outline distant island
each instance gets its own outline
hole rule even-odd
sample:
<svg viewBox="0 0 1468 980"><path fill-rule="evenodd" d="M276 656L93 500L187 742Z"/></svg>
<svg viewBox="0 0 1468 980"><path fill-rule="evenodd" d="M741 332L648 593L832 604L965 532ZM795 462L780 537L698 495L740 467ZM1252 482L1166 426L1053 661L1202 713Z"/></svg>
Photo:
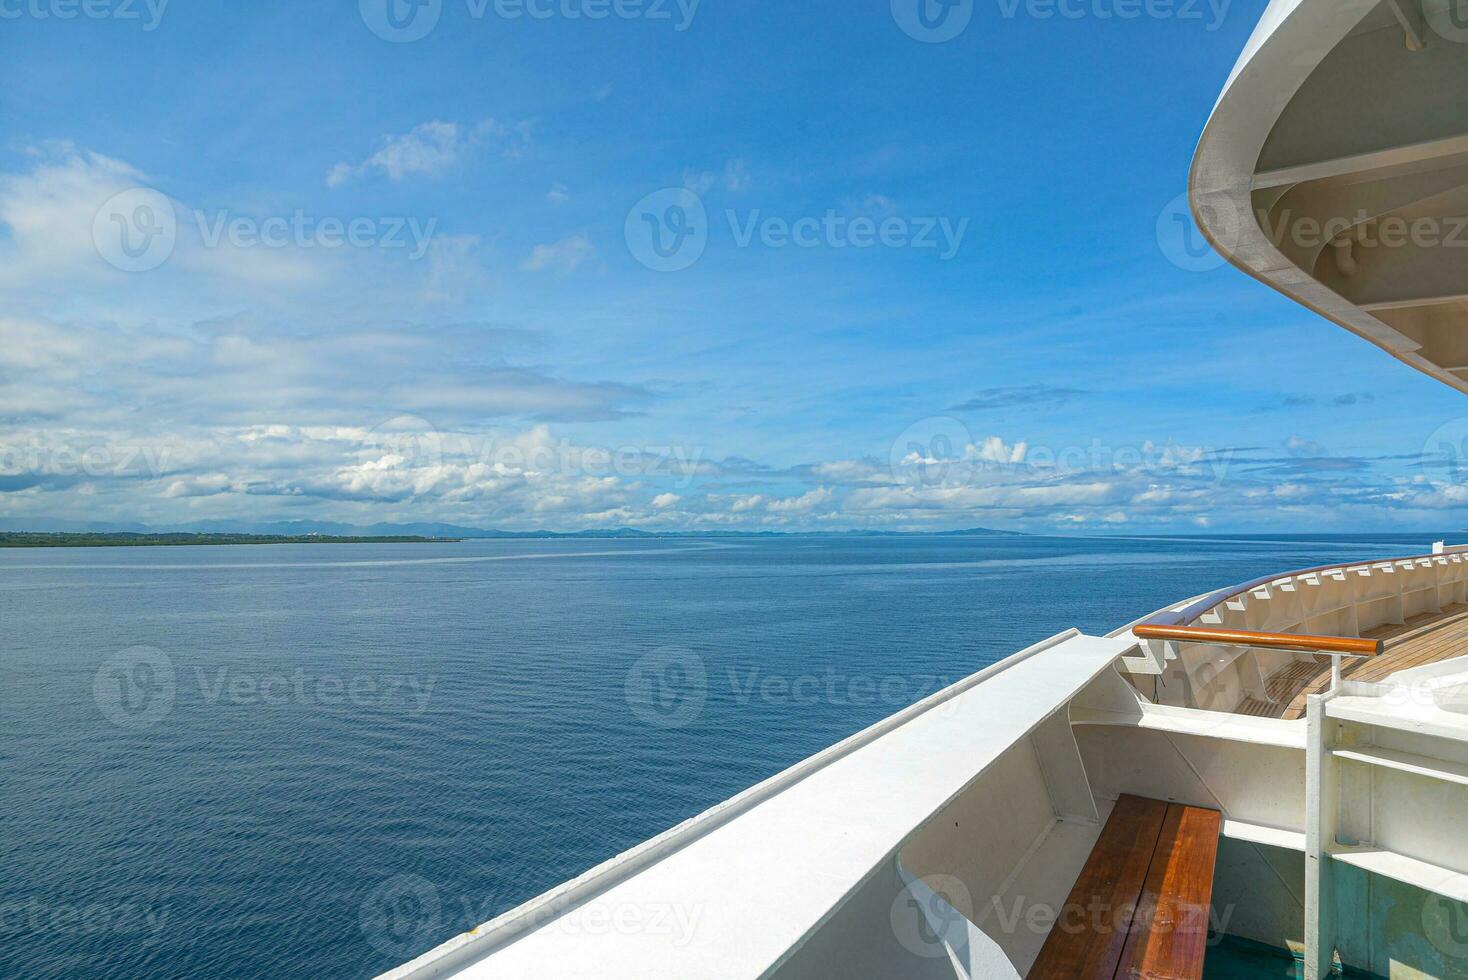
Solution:
<svg viewBox="0 0 1468 980"><path fill-rule="evenodd" d="M651 531L626 527L572 531L479 529L445 524L375 525L366 527L298 522L269 525L157 529L143 526L65 526L39 530L16 527L15 519L0 519L0 548L201 546L208 545L456 543L468 540L498 539L521 540L546 539L636 539L832 537L855 538L1023 536L1017 532L978 528L943 531L860 530L807 532L791 531L671 530Z"/></svg>
<svg viewBox="0 0 1468 980"><path fill-rule="evenodd" d="M1023 536L1022 532L1004 531L980 528L945 531L846 530L814 531L779 531L771 530L745 531L718 529L709 530L653 531L624 527L604 530L594 529L568 532L485 530L460 529L459 534L462 539L638 539L841 537L845 538Z"/></svg>
<svg viewBox="0 0 1468 980"><path fill-rule="evenodd" d="M333 536L313 534L297 535L280 535L177 533L92 533L0 532L0 548L156 547L181 546L298 544L453 543L460 539L411 536Z"/></svg>

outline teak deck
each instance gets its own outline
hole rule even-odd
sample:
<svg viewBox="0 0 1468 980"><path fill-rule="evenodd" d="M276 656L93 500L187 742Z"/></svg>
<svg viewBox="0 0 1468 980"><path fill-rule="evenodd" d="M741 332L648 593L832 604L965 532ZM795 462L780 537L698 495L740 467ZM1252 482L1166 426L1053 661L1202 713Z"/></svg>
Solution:
<svg viewBox="0 0 1468 980"><path fill-rule="evenodd" d="M1219 812L1122 794L1028 976L1029 980L1108 980L1140 978L1151 980L1198 980L1202 974L1207 943L1211 897L1221 818Z"/></svg>
<svg viewBox="0 0 1468 980"><path fill-rule="evenodd" d="M1369 682L1379 681L1398 671L1468 654L1468 606L1453 605L1438 613L1414 617L1404 624L1384 626L1367 632L1366 637L1387 641L1382 656L1366 659L1344 659L1342 675L1345 679ZM1308 695L1323 693L1330 685L1331 666L1329 658L1300 659L1274 674L1267 683L1267 700L1247 698L1235 709L1236 713L1292 720L1303 719Z"/></svg>

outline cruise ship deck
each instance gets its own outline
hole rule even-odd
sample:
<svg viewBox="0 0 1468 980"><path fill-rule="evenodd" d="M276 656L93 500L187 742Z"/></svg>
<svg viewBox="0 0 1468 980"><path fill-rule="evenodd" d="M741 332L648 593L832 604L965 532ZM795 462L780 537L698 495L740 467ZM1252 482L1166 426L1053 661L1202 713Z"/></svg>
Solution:
<svg viewBox="0 0 1468 980"><path fill-rule="evenodd" d="M1468 603L1455 603L1439 613L1414 616L1407 623L1382 625L1365 631L1362 636L1383 641L1383 653L1374 659L1353 661L1341 667L1344 679L1370 683L1383 681L1397 672L1440 662L1468 654ZM1304 719L1308 696L1322 694L1329 688L1332 678L1331 663L1307 656L1281 669L1268 680L1265 699L1246 696L1234 709L1237 713L1259 717L1297 720Z"/></svg>

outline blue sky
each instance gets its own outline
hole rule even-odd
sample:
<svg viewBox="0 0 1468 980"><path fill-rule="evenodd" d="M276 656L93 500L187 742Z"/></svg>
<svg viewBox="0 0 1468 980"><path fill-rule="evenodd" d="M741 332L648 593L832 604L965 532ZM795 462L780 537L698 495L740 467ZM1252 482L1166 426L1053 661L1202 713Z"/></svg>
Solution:
<svg viewBox="0 0 1468 980"><path fill-rule="evenodd" d="M948 14L957 36L932 44L906 0L811 0L801 4L676 0L335 0L316 4L67 0L0 0L0 51L8 67L0 116L0 517L36 521L441 521L508 528L941 529L972 526L1105 532L1455 528L1468 502L1453 465L1468 433L1468 409L1459 396L1223 265L1189 259L1168 210L1183 191L1194 141L1263 4L1258 0L1137 4L1116 0L964 0Z"/></svg>

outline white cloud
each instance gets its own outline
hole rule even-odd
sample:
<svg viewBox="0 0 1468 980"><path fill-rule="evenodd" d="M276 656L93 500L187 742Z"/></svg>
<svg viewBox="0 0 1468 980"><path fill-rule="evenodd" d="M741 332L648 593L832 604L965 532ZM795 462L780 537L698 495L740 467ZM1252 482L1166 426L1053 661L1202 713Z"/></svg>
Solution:
<svg viewBox="0 0 1468 980"><path fill-rule="evenodd" d="M571 196L567 187L561 183L556 183L547 191L546 196L547 201L553 205L558 206L564 205L571 200Z"/></svg>
<svg viewBox="0 0 1468 980"><path fill-rule="evenodd" d="M125 162L77 148L66 142L31 149L30 156L37 164L27 173L0 175L0 223L9 229L10 244L0 247L0 284L28 284L37 279L53 279L83 275L89 277L115 277L118 273L102 261L93 238L94 220L107 201L117 194L150 184L148 176Z"/></svg>
<svg viewBox="0 0 1468 980"><path fill-rule="evenodd" d="M834 495L828 488L818 488L798 497L770 500L766 506L767 510L773 513L794 514L802 514L809 513L817 507L830 502Z"/></svg>
<svg viewBox="0 0 1468 980"><path fill-rule="evenodd" d="M871 459L839 460L819 462L811 466L811 474L822 480L848 485L868 483L885 484L900 482L893 472L890 464L883 464Z"/></svg>
<svg viewBox="0 0 1468 980"><path fill-rule="evenodd" d="M1011 446L1006 444L1000 437L990 436L981 444L971 445L966 448L966 457L980 461L999 464L1016 464L1024 462L1027 452L1027 444L1022 441Z"/></svg>
<svg viewBox="0 0 1468 980"><path fill-rule="evenodd" d="M355 177L377 170L396 183L413 176L438 177L458 162L467 142L458 123L435 120L420 124L406 134L385 137L382 146L373 154L359 164L337 163L327 175L327 186L336 187Z"/></svg>
<svg viewBox="0 0 1468 980"><path fill-rule="evenodd" d="M596 253L596 248L585 235L578 234L555 243L536 246L521 266L525 271L536 272L551 270L571 272Z"/></svg>
<svg viewBox="0 0 1468 980"><path fill-rule="evenodd" d="M746 191L751 187L752 179L749 174L746 162L742 160L734 160L727 165L724 175L724 182L727 189L736 192Z"/></svg>
<svg viewBox="0 0 1468 980"><path fill-rule="evenodd" d="M1326 449L1318 442L1306 439L1297 435L1292 435L1284 443L1286 449L1291 455L1326 456Z"/></svg>
<svg viewBox="0 0 1468 980"><path fill-rule="evenodd" d="M718 185L731 192L742 192L750 189L752 182L747 163L741 159L728 162L722 172L688 170L684 172L683 181L685 187L697 194L705 194Z"/></svg>
<svg viewBox="0 0 1468 980"><path fill-rule="evenodd" d="M384 275L377 259L291 250L205 249L183 221L175 255L147 278L127 279L101 261L90 231L97 210L113 193L152 181L127 163L58 143L33 152L26 170L0 179L0 514L172 524L194 519L442 520L475 526L566 528L615 524L748 529L1011 527L1155 528L1321 526L1445 526L1468 509L1468 487L1439 468L1382 476L1371 461L1331 456L1304 435L1261 455L1142 440L1095 455L1087 438L1072 452L1008 433L890 461L888 432L877 432L854 455L803 460L705 459L695 446L675 465L609 467L628 447L590 445L599 422L653 445L625 457L655 459L670 430L687 422L635 380L570 380L549 367L516 366L483 325L443 331L444 308L457 315L488 288L488 273L478 238L437 236L414 274ZM524 127L409 133L420 145L391 140L367 161L347 168L402 179L439 172L484 134L503 138L510 154L530 147ZM597 256L591 239L580 234L536 247L522 262L526 270L570 272ZM406 412L433 421L384 441L379 425ZM707 178L730 189L748 185L747 170L733 165Z"/></svg>
<svg viewBox="0 0 1468 980"><path fill-rule="evenodd" d="M329 363L353 347L414 356L410 340L369 334L337 347L220 334L201 360L188 344L129 344L93 359L97 338L35 323L0 320L0 331L24 341L3 349L6 363L26 363L33 378L75 379L80 371L103 370L115 383L133 376L148 399L197 424L172 427L165 438L136 427L139 402L126 394L117 404L89 397L57 405L63 420L33 418L0 424L0 499L12 518L30 514L91 520L174 522L202 518L278 520L285 516L359 522L437 520L480 527L599 527L626 524L651 528L814 529L823 527L924 528L991 526L1027 528L1203 528L1226 522L1278 520L1286 505L1293 514L1385 513L1427 514L1468 508L1468 488L1455 482L1402 479L1386 489L1363 482L1320 483L1239 476L1224 481L1184 469L1160 473L1142 468L1089 473L986 464L946 471L937 485L872 483L870 466L840 460L775 470L745 460L706 466L692 450L682 456L571 441L549 424L507 429L429 423L425 418L369 416L347 425L357 392L334 404L324 398L314 364ZM511 393L468 404L467 413L498 410L497 397L517 402L516 379L488 377L482 388L511 387ZM720 492L732 469L767 486L747 493ZM167 377L186 362L211 364L210 376L195 383ZM789 484L817 471L849 477L802 488ZM455 387L429 383L446 405L470 394ZM42 392L30 389L28 404L48 404ZM395 406L413 400L399 391L386 396ZM342 365L338 386L355 376L351 365ZM78 473L81 458L103 464ZM320 422L284 421L319 414ZM527 371L518 380L534 389ZM254 422L264 414L283 421Z"/></svg>
<svg viewBox="0 0 1468 980"><path fill-rule="evenodd" d="M880 194L870 194L862 203L862 210L884 216L894 215L897 211L895 203L889 198Z"/></svg>

